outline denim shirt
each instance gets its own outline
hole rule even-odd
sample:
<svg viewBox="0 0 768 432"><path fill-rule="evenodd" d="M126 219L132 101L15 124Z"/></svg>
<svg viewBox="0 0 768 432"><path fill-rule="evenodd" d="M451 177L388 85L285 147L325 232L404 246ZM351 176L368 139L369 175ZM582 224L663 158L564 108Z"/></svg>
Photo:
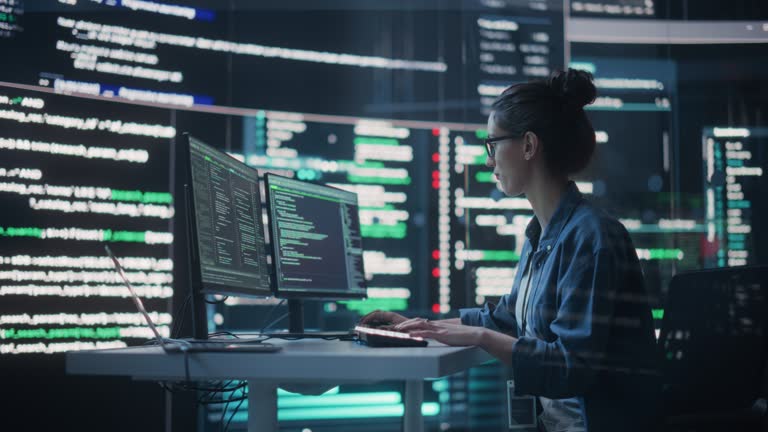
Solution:
<svg viewBox="0 0 768 432"><path fill-rule="evenodd" d="M577 398L588 431L647 430L655 419L659 390L653 323L643 277L635 249L624 226L586 201L571 181L543 234L535 216L526 229L526 239L511 292L501 297L498 306L488 302L483 308L461 309L462 324L486 327L518 338L512 348L511 366L517 392L552 399ZM530 260L531 272L527 326L537 336L522 335L514 312L523 273Z"/></svg>

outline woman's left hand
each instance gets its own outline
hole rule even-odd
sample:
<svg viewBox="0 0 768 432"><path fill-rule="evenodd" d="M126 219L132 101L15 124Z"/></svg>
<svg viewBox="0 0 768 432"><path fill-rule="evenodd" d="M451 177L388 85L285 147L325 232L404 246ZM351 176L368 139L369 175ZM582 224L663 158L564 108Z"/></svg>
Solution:
<svg viewBox="0 0 768 432"><path fill-rule="evenodd" d="M481 327L462 325L450 324L438 321L430 321L422 318L409 320L394 326L393 330L397 331L406 332L413 336L435 339L436 340L447 345L458 346L475 346L480 344L482 333L485 329Z"/></svg>

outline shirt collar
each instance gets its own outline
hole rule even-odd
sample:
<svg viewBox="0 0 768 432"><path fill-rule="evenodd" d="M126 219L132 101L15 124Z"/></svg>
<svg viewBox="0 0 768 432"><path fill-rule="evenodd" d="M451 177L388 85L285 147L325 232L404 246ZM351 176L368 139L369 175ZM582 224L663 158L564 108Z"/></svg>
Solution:
<svg viewBox="0 0 768 432"><path fill-rule="evenodd" d="M525 233L534 250L539 249L545 249L549 250L558 237L564 226L567 222L576 206L580 203L583 197L575 183L573 181L569 181L557 207L542 238L541 236L541 226L536 216L533 217L526 228Z"/></svg>

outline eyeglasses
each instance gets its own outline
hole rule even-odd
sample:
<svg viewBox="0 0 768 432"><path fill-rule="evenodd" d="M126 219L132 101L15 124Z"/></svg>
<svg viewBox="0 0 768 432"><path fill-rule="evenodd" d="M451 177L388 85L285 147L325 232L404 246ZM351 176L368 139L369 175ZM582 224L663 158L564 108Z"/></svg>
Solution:
<svg viewBox="0 0 768 432"><path fill-rule="evenodd" d="M507 135L505 136L488 138L484 140L485 145L487 153L489 157L494 158L496 149L496 143L508 139L519 138L519 135Z"/></svg>

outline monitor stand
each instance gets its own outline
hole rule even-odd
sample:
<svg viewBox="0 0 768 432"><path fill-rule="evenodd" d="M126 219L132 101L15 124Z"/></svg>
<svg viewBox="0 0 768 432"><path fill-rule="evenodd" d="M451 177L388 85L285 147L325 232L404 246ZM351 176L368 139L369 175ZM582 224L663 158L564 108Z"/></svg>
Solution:
<svg viewBox="0 0 768 432"><path fill-rule="evenodd" d="M317 331L305 332L304 325L304 311L302 299L288 299L289 328L287 332L282 332L264 333L263 336L269 336L275 338L301 339L302 338L340 338L344 339L351 338L356 335L350 331Z"/></svg>
<svg viewBox="0 0 768 432"><path fill-rule="evenodd" d="M299 299L289 299L288 302L289 324L289 332L292 333L298 333L296 334L304 333L304 311L303 302Z"/></svg>

